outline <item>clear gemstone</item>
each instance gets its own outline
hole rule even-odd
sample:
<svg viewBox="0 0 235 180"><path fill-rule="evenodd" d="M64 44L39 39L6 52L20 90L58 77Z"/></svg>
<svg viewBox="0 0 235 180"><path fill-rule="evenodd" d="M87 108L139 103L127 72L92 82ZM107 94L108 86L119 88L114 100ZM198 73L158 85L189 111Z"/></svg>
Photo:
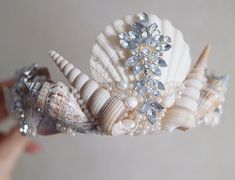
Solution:
<svg viewBox="0 0 235 180"><path fill-rule="evenodd" d="M129 58L128 57L126 64L128 66L133 66L137 65L140 61L140 58L137 56L133 56Z"/></svg>
<svg viewBox="0 0 235 180"><path fill-rule="evenodd" d="M131 30L136 32L140 34L141 34L142 30L144 27L143 25L137 22L136 22L132 25Z"/></svg>
<svg viewBox="0 0 235 180"><path fill-rule="evenodd" d="M139 82L138 80L135 86L135 90L138 91L139 91L143 88L145 83L144 80L140 80Z"/></svg>
<svg viewBox="0 0 235 180"><path fill-rule="evenodd" d="M148 119L151 124L155 124L157 119L156 116L156 112L151 109L148 109L147 113Z"/></svg>
<svg viewBox="0 0 235 180"><path fill-rule="evenodd" d="M167 65L165 61L164 59L163 61L163 59L159 57L158 60L158 65L162 67L167 67Z"/></svg>
<svg viewBox="0 0 235 180"><path fill-rule="evenodd" d="M129 39L128 33L124 32L123 32L119 34L119 38L123 40L128 41Z"/></svg>
<svg viewBox="0 0 235 180"><path fill-rule="evenodd" d="M150 53L150 49L148 47L144 47L142 51L144 55L148 55Z"/></svg>
<svg viewBox="0 0 235 180"><path fill-rule="evenodd" d="M156 64L151 64L151 68L150 66L152 72L157 76L160 76L161 75L161 71L160 70Z"/></svg>
<svg viewBox="0 0 235 180"><path fill-rule="evenodd" d="M128 33L131 40L135 40L136 38L136 33L133 31L129 31L129 33Z"/></svg>
<svg viewBox="0 0 235 180"><path fill-rule="evenodd" d="M164 84L163 83L159 81L158 84L158 88L161 90L165 90Z"/></svg>
<svg viewBox="0 0 235 180"><path fill-rule="evenodd" d="M144 31L143 31L141 35L143 39L148 37L148 34L146 30Z"/></svg>
<svg viewBox="0 0 235 180"><path fill-rule="evenodd" d="M148 112L147 111L150 107L148 103L146 101L141 108L140 111L142 113Z"/></svg>
<svg viewBox="0 0 235 180"><path fill-rule="evenodd" d="M139 19L141 24L145 26L149 23L149 19L148 15L144 12L140 14Z"/></svg>
<svg viewBox="0 0 235 180"><path fill-rule="evenodd" d="M124 40L121 39L120 42L121 46L125 48L128 48L128 42Z"/></svg>
<svg viewBox="0 0 235 180"><path fill-rule="evenodd" d="M143 66L140 64L136 65L133 69L133 72L135 75L140 73L143 69Z"/></svg>
<svg viewBox="0 0 235 180"><path fill-rule="evenodd" d="M150 104L153 109L159 111L159 112L163 110L164 109L163 106L161 106L158 102L154 101L153 100Z"/></svg>
<svg viewBox="0 0 235 180"><path fill-rule="evenodd" d="M167 51L173 46L169 44L166 44L162 46L161 49L163 51Z"/></svg>
<svg viewBox="0 0 235 180"><path fill-rule="evenodd" d="M158 27L156 23L151 24L148 28L149 28L149 32L150 34L154 33L157 29L157 27Z"/></svg>
<svg viewBox="0 0 235 180"><path fill-rule="evenodd" d="M160 96L161 92L160 90L155 90L154 93L155 96Z"/></svg>

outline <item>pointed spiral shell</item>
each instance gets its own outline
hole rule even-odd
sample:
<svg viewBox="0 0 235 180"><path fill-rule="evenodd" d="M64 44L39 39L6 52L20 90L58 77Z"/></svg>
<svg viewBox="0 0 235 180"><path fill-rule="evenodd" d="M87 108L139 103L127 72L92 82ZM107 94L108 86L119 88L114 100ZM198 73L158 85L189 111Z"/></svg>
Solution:
<svg viewBox="0 0 235 180"><path fill-rule="evenodd" d="M69 82L80 94L82 99L87 105L90 111L94 118L100 121L103 131L108 134L112 136L112 128L114 124L121 120L125 113L126 109L122 101L114 97L111 97L109 92L98 85L97 81L92 80L85 74L75 67L60 55L54 51L50 51L49 54L50 56Z"/></svg>
<svg viewBox="0 0 235 180"><path fill-rule="evenodd" d="M166 116L162 119L161 124L161 126L162 130L166 131L171 132L176 128L185 130L191 128L195 126L195 113L197 112L198 106L198 102L200 95L200 91L202 87L202 83L204 79L204 73L207 66L207 61L210 50L210 46L206 46L195 65L187 76L186 80L184 81L185 87L185 89L183 90L181 98L177 99L173 107L167 110Z"/></svg>

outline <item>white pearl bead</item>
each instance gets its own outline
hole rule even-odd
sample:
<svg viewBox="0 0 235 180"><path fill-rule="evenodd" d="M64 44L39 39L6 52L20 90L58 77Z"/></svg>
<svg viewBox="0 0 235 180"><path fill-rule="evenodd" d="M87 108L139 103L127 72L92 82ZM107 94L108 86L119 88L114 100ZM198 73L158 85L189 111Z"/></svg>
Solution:
<svg viewBox="0 0 235 180"><path fill-rule="evenodd" d="M128 83L122 80L117 83L117 88L121 90L125 90L128 86Z"/></svg>
<svg viewBox="0 0 235 180"><path fill-rule="evenodd" d="M126 103L127 107L128 107L132 109L134 108L138 105L138 101L136 97L132 96L131 96L127 98Z"/></svg>
<svg viewBox="0 0 235 180"><path fill-rule="evenodd" d="M129 131L134 130L136 128L136 124L135 121L129 119L126 119L122 120L123 125L126 130Z"/></svg>
<svg viewBox="0 0 235 180"><path fill-rule="evenodd" d="M174 94L164 97L163 101L162 99L162 104L165 108L169 108L170 107L174 104L175 100L175 98L176 98Z"/></svg>

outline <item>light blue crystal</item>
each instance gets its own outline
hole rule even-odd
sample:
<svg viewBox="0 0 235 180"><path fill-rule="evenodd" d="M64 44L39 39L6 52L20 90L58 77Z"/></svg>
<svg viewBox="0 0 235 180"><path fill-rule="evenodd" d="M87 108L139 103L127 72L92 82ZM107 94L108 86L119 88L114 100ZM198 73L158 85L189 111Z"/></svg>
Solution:
<svg viewBox="0 0 235 180"><path fill-rule="evenodd" d="M165 90L164 84L163 83L159 81L158 84L158 88L161 90Z"/></svg>
<svg viewBox="0 0 235 180"><path fill-rule="evenodd" d="M119 34L119 38L123 40L128 41L129 39L128 33L124 32L122 32Z"/></svg>
<svg viewBox="0 0 235 180"><path fill-rule="evenodd" d="M145 47L145 49L144 47L142 51L144 55L146 55L150 53L150 49L147 47Z"/></svg>
<svg viewBox="0 0 235 180"><path fill-rule="evenodd" d="M143 31L141 35L143 39L144 39L148 37L148 35L147 31Z"/></svg>
<svg viewBox="0 0 235 180"><path fill-rule="evenodd" d="M158 65L162 67L167 67L167 65L165 61L164 59L163 61L163 59L159 57L158 60Z"/></svg>
<svg viewBox="0 0 235 180"><path fill-rule="evenodd" d="M157 120L156 113L156 112L151 109L148 109L147 114L148 119L151 124L155 124Z"/></svg>
<svg viewBox="0 0 235 180"><path fill-rule="evenodd" d="M146 102L145 102L140 109L141 114L142 113L146 113L147 111L150 107L148 103Z"/></svg>
<svg viewBox="0 0 235 180"><path fill-rule="evenodd" d="M133 72L135 75L140 73L143 69L143 66L140 64L136 65L133 69Z"/></svg>
<svg viewBox="0 0 235 180"><path fill-rule="evenodd" d="M141 81L137 81L135 86L135 90L138 91L139 91L143 88L145 83L144 80L139 80Z"/></svg>
<svg viewBox="0 0 235 180"><path fill-rule="evenodd" d="M144 12L142 12L139 18L140 23L145 26L149 23L149 19L148 15Z"/></svg>
<svg viewBox="0 0 235 180"><path fill-rule="evenodd" d="M131 57L127 59L126 65L129 66L135 66L140 62L140 58L137 56L131 56Z"/></svg>
<svg viewBox="0 0 235 180"><path fill-rule="evenodd" d="M150 101L150 106L151 106L153 110L158 111L160 112L164 109L162 105L161 105L156 101L152 101L151 103Z"/></svg>
<svg viewBox="0 0 235 180"><path fill-rule="evenodd" d="M148 30L151 35L156 31L158 26L156 25L158 24L154 23L152 24L147 28L150 30Z"/></svg>
<svg viewBox="0 0 235 180"><path fill-rule="evenodd" d="M120 42L121 46L125 48L128 48L128 42L124 40L121 39Z"/></svg>
<svg viewBox="0 0 235 180"><path fill-rule="evenodd" d="M161 75L161 71L160 70L156 64L151 64L151 67L150 68L153 73L157 76L160 76Z"/></svg>

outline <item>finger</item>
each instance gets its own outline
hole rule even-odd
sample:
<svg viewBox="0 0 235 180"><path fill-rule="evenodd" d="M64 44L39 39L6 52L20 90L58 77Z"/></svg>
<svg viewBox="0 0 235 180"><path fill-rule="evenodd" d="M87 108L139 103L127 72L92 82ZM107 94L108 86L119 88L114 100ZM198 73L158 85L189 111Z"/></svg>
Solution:
<svg viewBox="0 0 235 180"><path fill-rule="evenodd" d="M10 80L7 80L0 83L0 102L4 101L3 87L5 87L12 88L14 84L14 82L11 78Z"/></svg>
<svg viewBox="0 0 235 180"><path fill-rule="evenodd" d="M29 143L26 147L25 151L28 153L32 154L36 154L40 152L42 150L42 146L35 142L32 141L30 142Z"/></svg>
<svg viewBox="0 0 235 180"><path fill-rule="evenodd" d="M0 122L4 121L5 117L6 119L8 115L8 112L4 104L0 104Z"/></svg>
<svg viewBox="0 0 235 180"><path fill-rule="evenodd" d="M0 85L0 122L4 120L8 115L8 114L5 104L3 89L3 87L7 87L10 88L14 85L14 81L12 80L6 80L8 81L1 82Z"/></svg>
<svg viewBox="0 0 235 180"><path fill-rule="evenodd" d="M17 128L13 128L2 140L0 144L0 155L7 164L9 168L13 168L15 164L19 157L26 147L30 140L29 138L21 135L18 128L16 127Z"/></svg>

